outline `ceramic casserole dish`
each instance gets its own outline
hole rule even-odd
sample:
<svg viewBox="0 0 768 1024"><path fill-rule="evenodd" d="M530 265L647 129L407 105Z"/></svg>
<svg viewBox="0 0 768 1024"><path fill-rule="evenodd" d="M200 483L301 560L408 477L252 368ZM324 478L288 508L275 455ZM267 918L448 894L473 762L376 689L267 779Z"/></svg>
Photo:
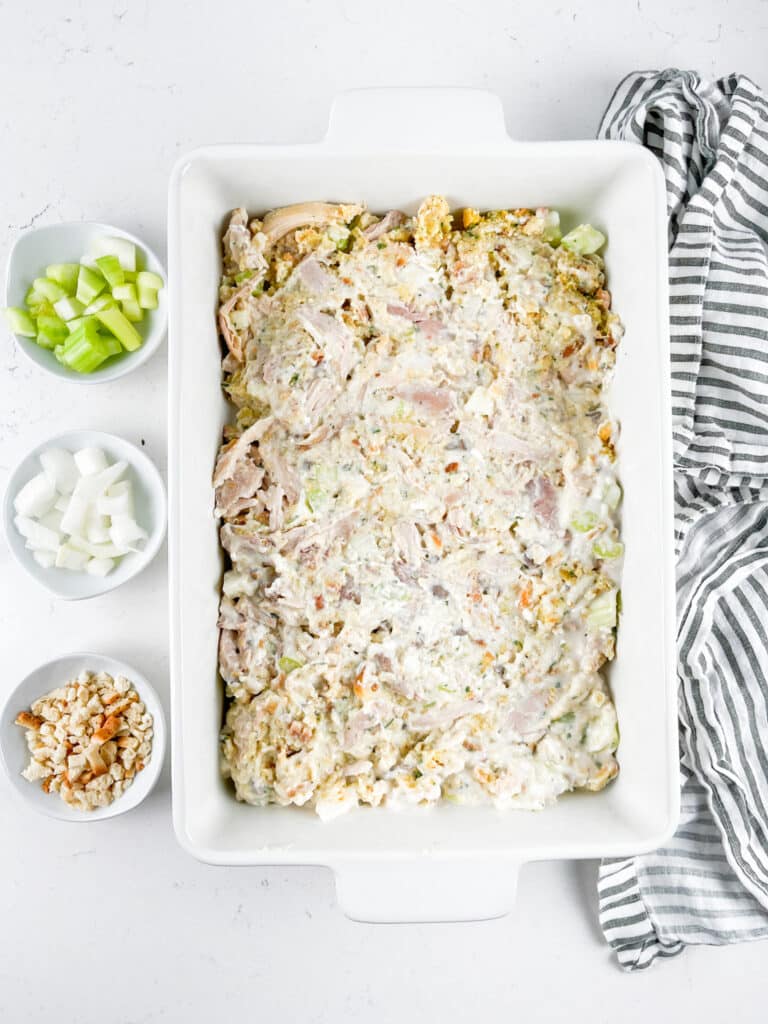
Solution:
<svg viewBox="0 0 768 1024"><path fill-rule="evenodd" d="M206 862L231 865L322 864L335 871L339 902L351 917L371 921L461 920L497 916L512 908L518 866L535 859L622 856L659 846L675 827L678 805L665 191L661 171L652 156L637 145L603 141L518 143L507 135L500 101L489 93L460 90L395 90L349 92L336 99L325 140L301 146L241 144L201 148L183 157L172 172L169 203L170 364L170 441L169 458L174 822L179 840L188 851ZM231 208L244 205L252 214L303 200L364 201L374 213L397 207L411 213L426 194L444 193L453 208L468 205L485 209L546 205L558 209L567 227L589 220L607 234L606 265L614 306L626 326L608 405L620 423L619 474L624 490L622 531L626 548L617 657L608 669L621 729L619 778L602 792L568 795L544 811L507 811L450 805L404 811L362 808L325 824L305 809L240 805L218 769L223 690L217 667L217 610L223 563L214 517L211 476L223 426L232 416L222 392L216 317L222 231Z"/></svg>

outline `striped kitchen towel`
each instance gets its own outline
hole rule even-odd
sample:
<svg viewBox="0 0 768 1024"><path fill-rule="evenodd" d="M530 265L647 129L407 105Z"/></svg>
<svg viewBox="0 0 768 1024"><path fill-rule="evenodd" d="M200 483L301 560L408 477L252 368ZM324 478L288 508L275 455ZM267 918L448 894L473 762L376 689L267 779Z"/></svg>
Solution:
<svg viewBox="0 0 768 1024"><path fill-rule="evenodd" d="M717 944L768 937L768 250L768 100L751 80L735 74L711 84L690 71L634 72L619 85L602 120L599 136L644 144L660 159L666 180L669 218L672 380L676 514L678 657L682 814L679 830L666 846L649 855L603 862L598 883L601 927L625 970L641 969L692 944Z"/></svg>

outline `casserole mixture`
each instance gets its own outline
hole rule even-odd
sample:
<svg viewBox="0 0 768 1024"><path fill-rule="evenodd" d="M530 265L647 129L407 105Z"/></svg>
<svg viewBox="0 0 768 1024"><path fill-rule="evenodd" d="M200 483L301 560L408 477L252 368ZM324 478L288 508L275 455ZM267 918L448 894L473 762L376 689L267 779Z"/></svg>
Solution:
<svg viewBox="0 0 768 1024"><path fill-rule="evenodd" d="M572 788L600 789L617 774L618 722L600 667L613 656L622 547L615 520L621 494L614 473L616 428L607 415L603 394L622 329L604 289L603 260L560 237L557 213L545 210L451 213L445 198L432 196L411 219L393 210L380 219L358 205L300 204L249 222L245 210L236 210L226 231L219 325L227 346L223 386L237 409L237 426L228 430L213 476L222 543L229 557L220 609L220 668L229 697L222 743L224 769L241 801L311 806L325 819L358 804L431 804L441 799L538 809Z"/></svg>

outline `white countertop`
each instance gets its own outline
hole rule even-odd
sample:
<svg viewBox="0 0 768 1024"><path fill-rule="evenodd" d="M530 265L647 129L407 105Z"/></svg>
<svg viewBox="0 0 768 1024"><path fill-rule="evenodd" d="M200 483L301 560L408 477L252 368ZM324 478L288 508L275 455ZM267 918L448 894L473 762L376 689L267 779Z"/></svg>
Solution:
<svg viewBox="0 0 768 1024"><path fill-rule="evenodd" d="M168 767L159 788L139 810L105 823L72 825L38 817L15 800L5 777L0 780L0 1020L5 1024L138 1024L234 1020L247 1011L253 1018L308 1022L497 1019L516 1011L536 1021L642 1022L680 1018L705 1022L764 1020L765 945L693 950L631 978L616 969L596 925L593 863L531 864L522 870L516 912L490 924L374 927L350 923L335 907L331 875L320 869L217 869L194 862L172 836ZM300 141L322 136L331 97L343 88L370 85L454 85L490 88L503 97L510 133L520 138L591 137L614 85L630 69L678 65L717 75L740 69L767 87L768 5L764 0L711 0L674 6L664 0L514 3L488 0L291 0L229 3L226 22L215 4L126 0L21 3L0 1L0 92L2 261L24 227L70 219L103 220L127 228L164 252L167 175L177 156L195 145L220 141ZM54 601L22 573L0 541L0 692L44 659L69 650L96 649L122 657L146 674L166 698L168 664L165 551L143 575L116 592L82 605ZM63 383L36 370L5 336L0 339L0 487L23 452L52 433L79 427L103 428L139 444L165 470L165 349L129 379L91 389Z"/></svg>

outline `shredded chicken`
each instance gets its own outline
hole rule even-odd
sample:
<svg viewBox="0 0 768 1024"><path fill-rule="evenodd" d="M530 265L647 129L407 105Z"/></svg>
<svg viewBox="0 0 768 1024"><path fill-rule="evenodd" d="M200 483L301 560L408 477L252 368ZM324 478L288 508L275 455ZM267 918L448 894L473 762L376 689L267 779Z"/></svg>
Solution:
<svg viewBox="0 0 768 1024"><path fill-rule="evenodd" d="M223 363L224 385L239 417L218 458L213 478L223 546L229 557L220 610L220 665L228 696L222 763L239 799L247 802L310 805L325 819L361 803L491 802L499 807L541 807L572 788L599 789L616 775L617 718L600 668L612 656L622 550L616 525L615 432L603 401L622 327L610 307L600 257L579 255L557 244L557 215L548 210L464 211L460 228L444 198L433 195L412 218L394 210L377 219L360 206L308 203L270 212L260 222L237 210L226 233L220 324L229 351Z"/></svg>

